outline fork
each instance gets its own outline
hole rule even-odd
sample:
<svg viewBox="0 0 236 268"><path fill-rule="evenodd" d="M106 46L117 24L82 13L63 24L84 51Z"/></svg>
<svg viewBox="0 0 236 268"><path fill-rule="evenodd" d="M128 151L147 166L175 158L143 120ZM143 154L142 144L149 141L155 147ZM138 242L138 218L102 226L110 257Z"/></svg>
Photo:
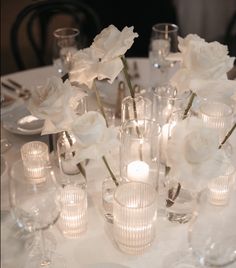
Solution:
<svg viewBox="0 0 236 268"><path fill-rule="evenodd" d="M21 97L25 100L29 99L29 98L31 95L31 93L29 89L27 89L17 82L9 78L9 79L6 80L12 85L6 84L6 83L1 81L2 86L9 90L16 92L16 94L20 97Z"/></svg>

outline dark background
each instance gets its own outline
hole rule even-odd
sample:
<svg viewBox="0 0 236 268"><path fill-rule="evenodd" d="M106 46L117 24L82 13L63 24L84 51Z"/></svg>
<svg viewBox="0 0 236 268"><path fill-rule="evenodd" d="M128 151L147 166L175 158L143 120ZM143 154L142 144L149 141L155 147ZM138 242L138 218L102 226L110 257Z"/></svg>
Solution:
<svg viewBox="0 0 236 268"><path fill-rule="evenodd" d="M134 31L138 33L139 37L135 39L133 46L127 51L126 56L137 57L148 57L148 48L152 24L163 22L174 23L180 26L179 36L184 36L188 33L181 28L180 21L178 18L178 13L175 5L177 2L188 3L188 8L191 12L183 15L188 19L187 24L189 32L199 34L191 25L198 20L198 17L194 15L196 10L190 8L188 0L145 0L140 1L118 0L81 0L79 1L84 2L94 9L100 18L103 29L113 23L120 31L126 26L134 26ZM10 48L10 29L18 13L26 6L39 0L1 0L1 75L17 71L18 71ZM223 15L224 10L221 11L221 6L227 7L230 3L236 9L236 0L211 0L216 7L218 4L218 13L211 12L211 19L205 10L200 10L207 22L208 18L218 23L222 21L225 25L220 31L216 30L215 33L211 33L212 40L207 40L210 33L206 30L205 35L200 37L206 38L207 41L211 41L215 40L224 42L224 37L227 26L232 16L224 17L219 15L219 10ZM34 61L34 54L30 50L27 38L24 34L21 34L21 44L23 48L23 52L24 58L30 61L29 68L37 67ZM235 36L231 38L235 40L230 46L230 54L236 56L236 45L235 41L236 37ZM64 26L63 24L58 24L58 28ZM62 19L59 23L63 23ZM201 0L202 4L205 1ZM202 23L199 19L199 24Z"/></svg>

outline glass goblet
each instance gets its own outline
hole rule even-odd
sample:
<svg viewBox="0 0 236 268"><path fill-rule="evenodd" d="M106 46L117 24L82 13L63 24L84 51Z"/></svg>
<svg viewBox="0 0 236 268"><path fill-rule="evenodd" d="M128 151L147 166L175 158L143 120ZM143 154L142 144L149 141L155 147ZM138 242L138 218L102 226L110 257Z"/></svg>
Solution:
<svg viewBox="0 0 236 268"><path fill-rule="evenodd" d="M54 31L53 36L53 64L54 66L57 70L60 75L63 75L69 71L71 66L71 61L73 54L77 51L79 46L79 42L78 38L80 33L78 29L74 28L59 28Z"/></svg>
<svg viewBox="0 0 236 268"><path fill-rule="evenodd" d="M217 205L213 202L211 202L211 196L208 190L205 190L199 195L197 207L189 227L188 238L189 245L193 255L201 265L205 265L207 267L225 267L236 262L236 234L235 221L236 217L235 202L236 197L235 192L231 192L230 198L227 204Z"/></svg>
<svg viewBox="0 0 236 268"><path fill-rule="evenodd" d="M53 170L47 173L46 180L40 182L31 180L24 176L23 165L21 159L13 164L10 174L9 193L10 191L10 204L12 213L19 227L31 233L37 231L40 242L41 250L38 250L36 254L30 254L26 262L26 267L34 268L35 267L56 267L58 268L65 267L64 262L62 258L45 247L45 240L44 231L48 229L51 225L55 224L59 217L61 208L60 209L59 197L60 191L55 181Z"/></svg>

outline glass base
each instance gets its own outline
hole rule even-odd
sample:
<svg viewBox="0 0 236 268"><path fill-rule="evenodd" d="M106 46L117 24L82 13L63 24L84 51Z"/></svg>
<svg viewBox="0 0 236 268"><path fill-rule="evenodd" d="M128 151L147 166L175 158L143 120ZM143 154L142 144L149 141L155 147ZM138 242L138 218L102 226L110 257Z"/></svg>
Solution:
<svg viewBox="0 0 236 268"><path fill-rule="evenodd" d="M66 264L64 258L60 255L54 253L48 252L47 251L47 255L48 257L43 260L42 259L42 255L39 254L33 257L28 257L30 258L26 261L25 268L38 268L42 267L47 268L66 268Z"/></svg>
<svg viewBox="0 0 236 268"><path fill-rule="evenodd" d="M147 248L149 248L152 243L150 241L150 243L143 245L139 247L133 247L118 243L118 246L121 251L128 254L133 255L140 255L144 253Z"/></svg>

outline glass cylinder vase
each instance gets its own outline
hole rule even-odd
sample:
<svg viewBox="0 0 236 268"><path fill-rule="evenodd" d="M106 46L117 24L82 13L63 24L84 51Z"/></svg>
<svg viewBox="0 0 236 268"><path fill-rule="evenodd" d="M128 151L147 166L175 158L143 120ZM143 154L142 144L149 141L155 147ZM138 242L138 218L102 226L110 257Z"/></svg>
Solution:
<svg viewBox="0 0 236 268"><path fill-rule="evenodd" d="M120 159L120 173L122 178L128 181L140 181L147 182L151 184L155 187L157 186L158 168L159 149L160 135L160 129L159 125L155 122L150 120L130 120L122 125L121 134Z"/></svg>
<svg viewBox="0 0 236 268"><path fill-rule="evenodd" d="M140 95L138 95L133 98L130 96L125 97L122 101L121 106L121 122L123 123L129 120L136 119L152 119L152 104L151 100L147 98Z"/></svg>

